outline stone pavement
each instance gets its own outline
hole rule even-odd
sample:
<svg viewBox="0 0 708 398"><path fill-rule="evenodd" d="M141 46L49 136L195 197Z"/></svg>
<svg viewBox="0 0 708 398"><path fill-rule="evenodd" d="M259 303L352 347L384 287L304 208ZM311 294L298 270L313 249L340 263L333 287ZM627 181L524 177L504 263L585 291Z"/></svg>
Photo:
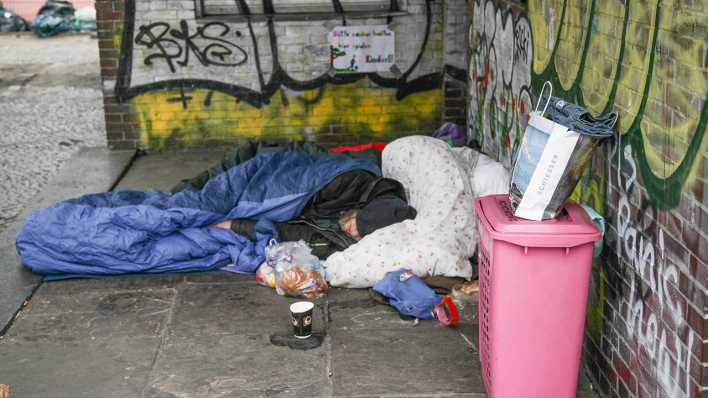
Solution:
<svg viewBox="0 0 708 398"><path fill-rule="evenodd" d="M0 137L0 217L0 232L19 215L22 209L36 193L40 191L63 164L81 147L105 146L105 128L100 77L97 40L85 35L62 35L52 38L40 39L29 33L17 34L0 34L0 127L3 133Z"/></svg>
<svg viewBox="0 0 708 398"><path fill-rule="evenodd" d="M21 263L15 248L15 237L25 219L32 211L49 206L55 202L79 196L86 193L110 190L128 167L134 156L134 151L110 151L106 148L82 148L64 165L60 172L53 176L52 181L39 193L33 196L24 210L16 220L9 223L4 229L0 229L0 334L24 302L41 283L41 277L28 271Z"/></svg>
<svg viewBox="0 0 708 398"><path fill-rule="evenodd" d="M366 290L335 289L326 297L316 302L315 331L326 335L321 346L312 350L302 351L271 344L270 335L289 332L288 303L294 301L277 295L274 290L256 285L252 276L212 272L172 275L143 275L108 278L44 282L0 341L0 383L12 385L14 397L270 397L485 397L476 345L477 341L476 307L470 302L462 309L464 323L449 329L430 320L416 325L402 320L394 310L371 300ZM137 158L117 189L168 188L180 179L192 175L217 159L221 153L192 151L156 154ZM582 383L578 397L590 397L595 395Z"/></svg>
<svg viewBox="0 0 708 398"><path fill-rule="evenodd" d="M426 320L416 326L400 319L393 309L373 302L365 290L338 289L317 303L314 323L316 332L327 333L323 345L308 352L272 345L269 336L290 331L288 305L292 300L277 296L274 290L257 285L252 276L212 273L162 276L137 276L84 281L64 281L44 283L0 344L0 373L3 383L11 384L17 397L220 397L288 396L307 397L352 396L442 396L485 397L477 355L467 340L476 342L476 326L471 319L459 328L447 328Z"/></svg>

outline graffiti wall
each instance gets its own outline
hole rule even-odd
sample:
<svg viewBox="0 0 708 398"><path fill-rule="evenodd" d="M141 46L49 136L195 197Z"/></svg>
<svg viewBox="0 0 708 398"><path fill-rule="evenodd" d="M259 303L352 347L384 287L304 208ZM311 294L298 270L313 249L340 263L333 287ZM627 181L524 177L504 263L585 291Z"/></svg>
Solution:
<svg viewBox="0 0 708 398"><path fill-rule="evenodd" d="M594 262L586 327L585 368L604 395L615 397L699 397L708 394L706 363L708 333L706 288L708 284L708 140L704 134L708 117L708 45L705 40L708 22L704 3L687 1L533 0L524 5L512 1L472 0L471 8L468 122L470 133L484 151L510 166L543 83L550 80L554 95L584 106L596 115L618 111L617 139L599 148L572 198L589 204L605 216L608 225L603 256Z"/></svg>
<svg viewBox="0 0 708 398"><path fill-rule="evenodd" d="M202 0L113 0L97 2L103 78L106 94L108 141L113 147L138 146L153 149L176 145L189 146L259 137L282 139L310 139L349 142L371 139L385 139L413 133L430 133L440 124L444 110L443 84L446 79L465 81L466 53L459 51L459 42L465 40L467 18L444 22L451 9L464 9L465 1L399 0L390 2L391 9L374 13L348 12L339 1L332 1L332 12L307 15L292 12L293 7L280 9L272 0L233 3L234 15L200 17L199 8L209 4ZM327 36L336 26L387 25L395 34L395 63L389 70L373 73L337 73L332 66Z"/></svg>

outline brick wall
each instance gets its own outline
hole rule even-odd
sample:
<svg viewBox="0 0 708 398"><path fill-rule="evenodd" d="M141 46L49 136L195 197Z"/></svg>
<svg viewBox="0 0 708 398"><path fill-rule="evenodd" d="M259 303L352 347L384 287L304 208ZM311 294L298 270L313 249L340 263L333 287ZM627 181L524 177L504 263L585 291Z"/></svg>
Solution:
<svg viewBox="0 0 708 398"><path fill-rule="evenodd" d="M467 65L468 49L467 35L468 29L467 6L467 2L447 2L445 9L445 54L447 61L455 65L460 64ZM457 70L449 70L444 81L444 113L443 117L444 121L449 121L464 125L466 122L466 96L467 78L464 69Z"/></svg>
<svg viewBox="0 0 708 398"><path fill-rule="evenodd" d="M399 0L404 12L385 17L354 18L350 15L295 20L282 13L271 19L255 15L250 19L198 18L194 0L98 0L96 4L108 143L111 148L131 148L160 149L165 147L217 145L251 138L290 139L308 139L326 142L359 142L374 139L386 140L409 134L430 134L444 119L464 119L464 93L467 50L465 1ZM336 75L330 72L327 33L344 22L349 26L387 24L396 34L396 70L369 75ZM446 93L458 99L445 101Z"/></svg>
<svg viewBox="0 0 708 398"><path fill-rule="evenodd" d="M606 217L608 224L602 257L593 263L584 349L586 371L604 397L708 397L708 333L706 288L708 284L708 140L704 134L708 116L706 103L708 66L705 39L708 28L708 10L698 1L561 2L472 0L470 6L470 79L468 89L468 127L482 149L509 166L543 83L552 82L554 95L585 106L596 114L616 111L621 115L617 126L618 140L597 150L572 198L591 205Z"/></svg>
<svg viewBox="0 0 708 398"><path fill-rule="evenodd" d="M137 116L129 102L119 102L115 94L115 83L118 78L118 71L120 56L125 2L121 0L97 0L96 4L99 53L101 73L103 88L103 96L108 146L114 149L132 149L137 147L140 133Z"/></svg>

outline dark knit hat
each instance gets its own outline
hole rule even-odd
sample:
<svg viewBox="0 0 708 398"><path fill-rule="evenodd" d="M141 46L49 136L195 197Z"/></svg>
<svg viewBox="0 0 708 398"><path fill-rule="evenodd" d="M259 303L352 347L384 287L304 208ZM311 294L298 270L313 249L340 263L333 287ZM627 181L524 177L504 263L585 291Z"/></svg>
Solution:
<svg viewBox="0 0 708 398"><path fill-rule="evenodd" d="M362 208L357 211L356 220L358 232L362 237L376 230L402 221L408 219L414 219L417 213L415 209L407 204L405 201L397 197L389 196L376 198Z"/></svg>

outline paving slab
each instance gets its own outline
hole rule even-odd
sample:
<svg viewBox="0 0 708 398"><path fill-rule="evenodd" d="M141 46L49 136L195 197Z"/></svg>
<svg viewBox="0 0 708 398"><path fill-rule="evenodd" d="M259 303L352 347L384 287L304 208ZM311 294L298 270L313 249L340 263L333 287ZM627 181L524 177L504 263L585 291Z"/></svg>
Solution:
<svg viewBox="0 0 708 398"><path fill-rule="evenodd" d="M219 162L230 148L216 148L212 149L176 150L152 153L146 156L140 156L134 162L130 170L119 183L115 190L139 190L168 191L175 185L183 179L194 177Z"/></svg>
<svg viewBox="0 0 708 398"><path fill-rule="evenodd" d="M374 302L366 289L337 289L328 299L329 328L328 334L332 342L332 370L335 395L350 396L388 396L416 394L427 396L438 394L484 394L478 354L460 334L462 330L459 326L450 328L433 321L414 322L402 319L393 307Z"/></svg>
<svg viewBox="0 0 708 398"><path fill-rule="evenodd" d="M402 319L393 307L376 302L371 298L367 289L336 289L336 294L332 294L328 297L330 326L334 328L342 328L352 330L363 330L374 328L381 330L394 330L410 328L414 323L410 320ZM437 322L422 322L414 325L421 328L428 329L438 328ZM463 311L464 316L468 315Z"/></svg>
<svg viewBox="0 0 708 398"><path fill-rule="evenodd" d="M79 293L83 294L101 290L122 291L128 291L144 289L157 289L174 288L185 280L185 274L136 274L111 276L91 278L80 278L46 281L41 287L41 293L40 297L44 295L58 296Z"/></svg>
<svg viewBox="0 0 708 398"><path fill-rule="evenodd" d="M3 384L9 384L12 389L13 397L30 398L85 398L108 397L113 398L138 397L146 382L150 366L160 342L159 337L142 337L124 336L120 338L105 339L97 341L21 341L14 337L5 337L0 342L0 375Z"/></svg>
<svg viewBox="0 0 708 398"><path fill-rule="evenodd" d="M253 275L251 274L244 274L220 271L216 270L217 271L194 272L184 273L184 279L186 283L197 284L204 283L208 284L231 283L239 283L255 285L257 284Z"/></svg>
<svg viewBox="0 0 708 398"><path fill-rule="evenodd" d="M335 395L375 394L379 395L398 394L484 393L478 356L467 347L465 343L454 330L443 328L433 331L427 328L408 327L395 330L350 330L330 328L329 335L332 340L332 368ZM398 317L394 313L389 317Z"/></svg>
<svg viewBox="0 0 708 398"><path fill-rule="evenodd" d="M34 197L18 219L0 232L0 334L13 317L17 311L41 281L41 277L30 272L22 265L15 248L15 236L22 226L22 222L31 212L48 206L56 202L93 192L109 191L129 166L135 151L111 151L106 148L83 148L70 159L46 187Z"/></svg>
<svg viewBox="0 0 708 398"><path fill-rule="evenodd" d="M239 334L235 333L201 335L195 338L187 336L176 337L171 336L161 351L147 385L145 396L151 398L174 397L261 397L265 396L292 397L307 397L330 396L331 387L327 376L328 354L325 347L304 351L274 346L270 343L267 333L254 329L252 333Z"/></svg>
<svg viewBox="0 0 708 398"><path fill-rule="evenodd" d="M179 336L199 337L226 333L241 333L245 334L259 332L267 335L286 332L291 329L290 322L289 304L297 300L276 295L275 290L255 284L194 284L180 287L174 314L175 323L170 333ZM313 314L314 322L313 331L322 331L325 324L323 305L319 304Z"/></svg>
<svg viewBox="0 0 708 398"><path fill-rule="evenodd" d="M41 294L41 287L37 297L32 299L30 303L19 315L15 323L5 336L18 338L29 341L52 340L56 338L64 342L68 339L83 341L110 338L115 335L138 336L149 336L156 337L161 334L177 292L173 289L126 291L107 290L81 294L59 295Z"/></svg>
<svg viewBox="0 0 708 398"><path fill-rule="evenodd" d="M3 383L11 385L16 396L21 397L138 397L146 384L148 375L161 344L171 310L174 305L176 290L169 288L134 290L95 289L82 292L76 289L66 290L54 286L67 284L60 281L43 283L27 306L21 312L6 335L0 341L0 373Z"/></svg>

